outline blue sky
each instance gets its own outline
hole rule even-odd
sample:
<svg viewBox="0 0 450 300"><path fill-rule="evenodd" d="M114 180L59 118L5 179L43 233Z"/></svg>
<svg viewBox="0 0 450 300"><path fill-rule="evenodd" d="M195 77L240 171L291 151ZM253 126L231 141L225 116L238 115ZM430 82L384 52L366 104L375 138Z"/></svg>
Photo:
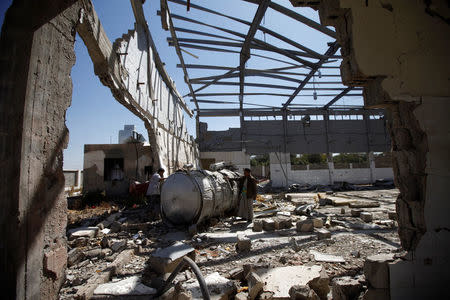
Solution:
<svg viewBox="0 0 450 300"><path fill-rule="evenodd" d="M93 67L85 46L78 35L75 42L76 63L72 70L73 90L72 103L66 114L66 124L70 132L69 146L64 152L64 169L83 169L83 144L100 144L117 143L119 130L126 124L135 124L139 133L147 136L143 122L121 105L113 98L109 89L103 86L94 74ZM331 38L274 11L269 8L261 24L320 53L324 53L328 47L326 42L332 42ZM166 40L170 33L162 30L160 19L155 13L159 8L159 1L145 1L144 9L153 39L169 74L174 80L180 93L185 96L189 91L188 86L184 83L182 70L176 67L179 61L174 48L169 46ZM113 41L134 27L134 19L129 0L93 0L94 5L109 39ZM251 21L256 10L257 6L240 0L218 1L194 0L190 3L201 5L231 16ZM248 26L192 9L186 13L186 7L169 3L172 13L177 14L243 33L247 32ZM193 49L185 49L199 57L198 59L184 53L186 64L206 64L226 66L237 66L239 62L239 55L204 51ZM230 127L239 127L239 118L202 118L201 121L207 121L209 130L224 130ZM287 99L268 96L247 96L244 102L279 106ZM274 63L253 56L247 63L247 68L272 68L286 66L279 63ZM288 7L319 23L317 12L308 8L293 8L288 0L276 2ZM175 26L233 37L218 31L174 19ZM324 97L314 101L311 95L313 91L304 91L302 97L297 97L293 103L327 103L331 98ZM293 47L257 31L256 38L260 39L283 48L294 49ZM239 86L218 86L206 88L203 92L238 92ZM224 71L206 71L189 69L190 78L209 76L226 72ZM260 82L296 86L293 82L288 83L274 79L266 80L250 77L247 82ZM346 97L337 104L361 104L362 100L351 97ZM3 23L4 14L11 1L3 0L0 5L1 13L0 23ZM195 121L186 116L188 130L193 136L195 133ZM236 108L237 106L226 105L202 104L201 108ZM216 100L237 101L237 95L211 99ZM180 33L178 37L209 39L204 37ZM246 92L261 92L261 88L246 88ZM189 97L185 97L185 101L194 109ZM340 78L327 78L326 81L336 81ZM257 54L268 54L255 50L251 51ZM273 55L272 57L287 60L281 56ZM329 70L323 69L321 73L326 74ZM295 71L306 73L307 69ZM291 93L288 89L282 92ZM340 74L335 69L334 74ZM228 81L236 81L236 78Z"/></svg>

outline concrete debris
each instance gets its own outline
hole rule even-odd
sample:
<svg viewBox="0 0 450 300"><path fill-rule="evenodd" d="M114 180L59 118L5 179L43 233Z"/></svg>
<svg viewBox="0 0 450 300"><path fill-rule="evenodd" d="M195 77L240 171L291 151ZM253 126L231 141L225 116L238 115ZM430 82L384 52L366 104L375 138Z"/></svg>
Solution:
<svg viewBox="0 0 450 300"><path fill-rule="evenodd" d="M236 287L233 281L222 276L217 272L209 274L204 278L212 299L228 299L232 294L236 292ZM203 299L199 285L197 279L193 278L181 284L185 290L190 291L192 295L192 299Z"/></svg>
<svg viewBox="0 0 450 300"><path fill-rule="evenodd" d="M373 218L372 213L366 212L361 212L360 215L360 217L363 221L367 223L372 221Z"/></svg>
<svg viewBox="0 0 450 300"><path fill-rule="evenodd" d="M251 240L246 235L241 233L242 234L237 234L237 239L236 250L239 252L243 252L250 251L251 247Z"/></svg>
<svg viewBox="0 0 450 300"><path fill-rule="evenodd" d="M330 281L329 277L326 272L325 268L322 267L319 272L319 276L315 277L311 280L308 283L309 287L314 290L314 292L318 295L320 299L327 299L327 296L330 291L329 285Z"/></svg>
<svg viewBox="0 0 450 300"><path fill-rule="evenodd" d="M298 215L310 216L312 212L316 207L316 204L306 204L304 205L298 206L294 211L295 214Z"/></svg>
<svg viewBox="0 0 450 300"><path fill-rule="evenodd" d="M329 290L328 283L329 279L326 279L326 272L322 272L323 267L319 265L315 265L311 266L292 266L273 268L260 268L255 271L261 278L261 280L267 284L264 287L264 291L273 292L273 299L290 299L289 291L292 286L297 285L304 286L314 282L314 286L310 286L313 290L322 292L328 288L327 294ZM324 287L326 282L326 288Z"/></svg>
<svg viewBox="0 0 450 300"><path fill-rule="evenodd" d="M112 233L116 233L120 231L122 226L121 222L115 221L113 222L112 223L110 227L110 232Z"/></svg>
<svg viewBox="0 0 450 300"><path fill-rule="evenodd" d="M248 298L248 293L242 292L240 292L236 294L234 299L237 300L247 300Z"/></svg>
<svg viewBox="0 0 450 300"><path fill-rule="evenodd" d="M364 263L364 274L370 286L374 288L380 289L384 289L389 288L389 270L388 263L394 261L393 254L379 254L377 255L369 256Z"/></svg>
<svg viewBox="0 0 450 300"><path fill-rule="evenodd" d="M323 226L323 219L321 218L314 218L313 221L314 228L322 228Z"/></svg>
<svg viewBox="0 0 450 300"><path fill-rule="evenodd" d="M277 230L288 229L292 227L293 226L291 218L283 216L279 216L275 218L274 219L275 225L275 229Z"/></svg>
<svg viewBox="0 0 450 300"><path fill-rule="evenodd" d="M111 247L110 247L112 251L117 252L123 250L127 245L127 241L125 240L121 240L119 241L115 241L111 243Z"/></svg>
<svg viewBox="0 0 450 300"><path fill-rule="evenodd" d="M263 229L266 231L274 231L275 229L275 221L273 219L269 218L268 219L264 219L263 222Z"/></svg>
<svg viewBox="0 0 450 300"><path fill-rule="evenodd" d="M188 256L195 260L195 249L191 246L181 242L177 242L171 246L164 248L158 249L151 254L149 262L152 269L161 274L172 272L184 256Z"/></svg>
<svg viewBox="0 0 450 300"><path fill-rule="evenodd" d="M314 225L312 220L310 219L305 219L307 220L302 220L297 222L296 224L296 228L298 232L312 232L314 228Z"/></svg>
<svg viewBox="0 0 450 300"><path fill-rule="evenodd" d="M343 257L341 256L336 256L334 255L321 253L314 250L310 250L309 253L313 255L315 260L315 261L320 262L340 263L344 263L345 261Z"/></svg>
<svg viewBox="0 0 450 300"><path fill-rule="evenodd" d="M359 217L362 211L361 209L352 209L351 212L351 216L355 217Z"/></svg>
<svg viewBox="0 0 450 300"><path fill-rule="evenodd" d="M155 295L157 291L153 288L147 286L141 283L141 279L137 276L133 276L116 282L111 282L99 285L94 291L94 295L123 296L148 296Z"/></svg>
<svg viewBox="0 0 450 300"><path fill-rule="evenodd" d="M320 228L316 230L318 237L319 240L326 239L330 239L331 237L331 232L323 228Z"/></svg>
<svg viewBox="0 0 450 300"><path fill-rule="evenodd" d="M358 280L353 278L349 276L343 276L345 277L334 278L332 282L332 294L333 300L338 300L357 299L363 289L362 284Z"/></svg>
<svg viewBox="0 0 450 300"><path fill-rule="evenodd" d="M293 285L289 290L290 299L295 300L318 300L320 299L318 295L307 285Z"/></svg>
<svg viewBox="0 0 450 300"><path fill-rule="evenodd" d="M85 256L83 252L78 248L74 248L68 252L68 262L67 260L68 266L71 266L76 264L83 260Z"/></svg>
<svg viewBox="0 0 450 300"><path fill-rule="evenodd" d="M262 292L264 286L264 282L262 280L259 275L258 275L254 272L250 272L246 277L246 278L248 285L248 299L253 300Z"/></svg>
<svg viewBox="0 0 450 300"><path fill-rule="evenodd" d="M255 232L261 232L263 229L263 221L261 220L255 220L254 219L253 224L252 230Z"/></svg>
<svg viewBox="0 0 450 300"><path fill-rule="evenodd" d="M391 220L397 220L397 213L394 211L388 211L388 218Z"/></svg>
<svg viewBox="0 0 450 300"><path fill-rule="evenodd" d="M344 215L346 213L345 208L341 208L341 214Z"/></svg>
<svg viewBox="0 0 450 300"><path fill-rule="evenodd" d="M68 230L69 240L73 240L82 237L92 238L96 236L97 236L99 229L98 227L79 227L79 228Z"/></svg>

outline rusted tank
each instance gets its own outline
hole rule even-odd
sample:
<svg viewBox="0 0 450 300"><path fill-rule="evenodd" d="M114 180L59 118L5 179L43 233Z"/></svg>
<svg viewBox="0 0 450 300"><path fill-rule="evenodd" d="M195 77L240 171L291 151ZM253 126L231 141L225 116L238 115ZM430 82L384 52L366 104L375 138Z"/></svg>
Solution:
<svg viewBox="0 0 450 300"><path fill-rule="evenodd" d="M236 209L238 204L238 193L237 182L225 179L226 175L229 179L237 178L241 175L236 172L226 169L214 172L204 170L182 171L178 171L168 177L163 184L161 191L161 213L164 220L176 225L185 225L196 224L213 217L218 217Z"/></svg>

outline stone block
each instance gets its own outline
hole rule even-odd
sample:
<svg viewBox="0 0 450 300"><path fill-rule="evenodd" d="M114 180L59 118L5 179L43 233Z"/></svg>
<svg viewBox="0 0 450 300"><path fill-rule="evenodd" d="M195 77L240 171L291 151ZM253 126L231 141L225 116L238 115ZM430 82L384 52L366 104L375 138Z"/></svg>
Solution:
<svg viewBox="0 0 450 300"><path fill-rule="evenodd" d="M320 271L319 272L319 276L315 277L311 280L308 283L309 287L314 290L317 295L318 295L320 299L327 299L327 296L330 290L329 285L330 281L329 277L326 272L325 268L321 267Z"/></svg>
<svg viewBox="0 0 450 300"><path fill-rule="evenodd" d="M67 263L69 267L76 264L84 259L84 254L79 248L75 248L71 250L70 250L67 255Z"/></svg>
<svg viewBox="0 0 450 300"><path fill-rule="evenodd" d="M236 251L241 252L250 251L251 247L251 242L250 238L243 234L238 234L237 237Z"/></svg>
<svg viewBox="0 0 450 300"><path fill-rule="evenodd" d="M393 254L377 254L379 255L368 256L364 264L364 274L371 287L378 289L389 289L389 268L388 263L394 261Z"/></svg>
<svg viewBox="0 0 450 300"><path fill-rule="evenodd" d="M283 216L279 216L274 219L275 225L275 229L279 230L280 229L288 229L292 227L292 222L291 218Z"/></svg>
<svg viewBox="0 0 450 300"><path fill-rule="evenodd" d="M331 232L323 228L320 228L316 230L317 234L319 240L326 239L330 239L331 237Z"/></svg>
<svg viewBox="0 0 450 300"><path fill-rule="evenodd" d="M315 228L322 228L323 226L323 219L321 218L314 218L313 220L313 224Z"/></svg>
<svg viewBox="0 0 450 300"><path fill-rule="evenodd" d="M248 299L253 300L262 292L264 286L264 282L262 280L259 275L254 272L250 272L246 277L247 282L248 286Z"/></svg>
<svg viewBox="0 0 450 300"><path fill-rule="evenodd" d="M236 294L236 287L233 281L222 276L217 272L209 274L204 277L206 285L207 285L210 292L211 299L231 299L231 295ZM203 299L198 281L195 279L182 282L182 286L186 291L190 291L193 299Z"/></svg>
<svg viewBox="0 0 450 300"><path fill-rule="evenodd" d="M275 229L275 222L274 220L269 218L270 219L264 219L263 222L263 229L266 231L274 231Z"/></svg>
<svg viewBox="0 0 450 300"><path fill-rule="evenodd" d="M397 220L397 213L394 211L389 211L388 214L388 218L391 220Z"/></svg>
<svg viewBox="0 0 450 300"><path fill-rule="evenodd" d="M351 216L354 217L359 217L362 211L361 209L351 209Z"/></svg>
<svg viewBox="0 0 450 300"><path fill-rule="evenodd" d="M156 294L156 289L147 286L142 283L140 277L136 276L133 276L119 281L100 284L94 291L94 295L99 296L128 296L145 296L149 297Z"/></svg>
<svg viewBox="0 0 450 300"><path fill-rule="evenodd" d="M248 294L249 293L241 292L236 294L234 299L237 300L247 300Z"/></svg>
<svg viewBox="0 0 450 300"><path fill-rule="evenodd" d="M127 244L127 241L125 240L119 240L121 241L116 241L111 243L111 247L110 247L113 252L117 252L122 250L126 248Z"/></svg>
<svg viewBox="0 0 450 300"><path fill-rule="evenodd" d="M68 231L69 236L69 240L73 240L82 237L92 238L96 236L97 236L99 229L98 227L81 227L73 229L72 229Z"/></svg>
<svg viewBox="0 0 450 300"><path fill-rule="evenodd" d="M47 272L51 273L53 277L57 279L61 277L63 270L67 263L67 259L68 255L67 252L67 248L63 246L59 246L59 247L44 254L44 270Z"/></svg>
<svg viewBox="0 0 450 300"><path fill-rule="evenodd" d="M361 212L360 215L360 217L363 221L367 223L372 221L373 218L372 213L366 212Z"/></svg>
<svg viewBox="0 0 450 300"><path fill-rule="evenodd" d="M361 284L358 280L353 278L349 276L345 276L343 277L335 278L332 282L332 296L333 300L338 300L357 299L361 292L363 288Z"/></svg>
<svg viewBox="0 0 450 300"><path fill-rule="evenodd" d="M163 274L172 272L178 264L182 259L186 255L195 260L195 250L192 246L179 242L178 242L168 247L160 249L158 249L151 254L149 261L150 266L156 273Z"/></svg>
<svg viewBox="0 0 450 300"><path fill-rule="evenodd" d="M310 219L305 219L307 220L302 220L297 222L296 225L297 232L312 232L314 228L313 221Z"/></svg>
<svg viewBox="0 0 450 300"><path fill-rule="evenodd" d="M120 231L121 231L122 225L120 222L116 221L112 222L112 223L110 227L110 233L116 233Z"/></svg>
<svg viewBox="0 0 450 300"><path fill-rule="evenodd" d="M261 232L263 229L263 222L260 220L255 220L254 219L253 224L252 230L255 232Z"/></svg>
<svg viewBox="0 0 450 300"><path fill-rule="evenodd" d="M319 296L317 295L315 291L311 289L308 285L294 285L289 289L289 293L290 299L295 300L320 300Z"/></svg>

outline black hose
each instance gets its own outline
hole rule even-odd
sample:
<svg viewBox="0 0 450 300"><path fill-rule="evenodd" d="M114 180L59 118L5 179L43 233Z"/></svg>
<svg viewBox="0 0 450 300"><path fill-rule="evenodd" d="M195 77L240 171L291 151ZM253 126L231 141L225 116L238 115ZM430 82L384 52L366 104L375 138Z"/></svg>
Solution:
<svg viewBox="0 0 450 300"><path fill-rule="evenodd" d="M203 299L208 300L210 300L210 295L205 281L199 268L193 260L186 256L183 259L177 266L166 281L165 282L163 286L159 289L157 295L159 296L163 294L169 289L170 285L170 284L186 264L190 267L196 276L197 279L202 293Z"/></svg>

